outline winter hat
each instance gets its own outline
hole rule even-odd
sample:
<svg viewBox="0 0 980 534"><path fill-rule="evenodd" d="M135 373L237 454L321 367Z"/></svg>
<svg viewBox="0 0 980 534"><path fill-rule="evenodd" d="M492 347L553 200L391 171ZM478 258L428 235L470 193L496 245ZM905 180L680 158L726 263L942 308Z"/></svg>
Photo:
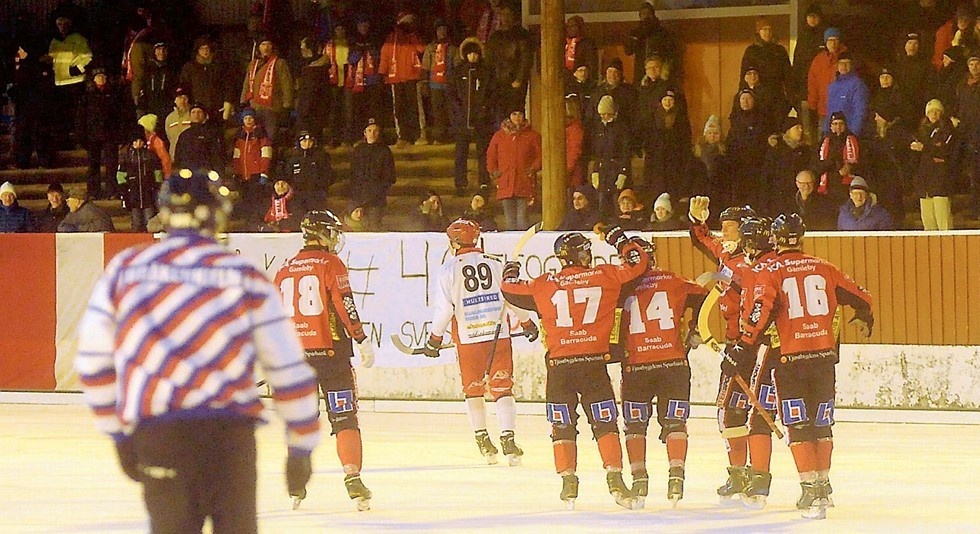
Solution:
<svg viewBox="0 0 980 534"><path fill-rule="evenodd" d="M91 69L90 73L92 77L93 78L99 74L107 74L106 68L102 66L99 66L92 69Z"/></svg>
<svg viewBox="0 0 980 534"><path fill-rule="evenodd" d="M632 200L635 206L640 207L639 201L635 193L632 189L623 189L619 195L617 201L617 203L627 198Z"/></svg>
<svg viewBox="0 0 980 534"><path fill-rule="evenodd" d="M842 51L838 56L838 61L845 60L849 60L853 62L854 58L853 54L849 51Z"/></svg>
<svg viewBox="0 0 980 534"><path fill-rule="evenodd" d="M472 52L478 53L482 58L483 52L482 45L477 39L473 38L467 38L462 44L460 49L460 53L461 57L466 58L467 55Z"/></svg>
<svg viewBox="0 0 980 534"><path fill-rule="evenodd" d="M72 199L83 201L86 201L90 198L84 186L76 186L70 190L67 198Z"/></svg>
<svg viewBox="0 0 980 534"><path fill-rule="evenodd" d="M164 48L169 49L169 45L168 43L164 41L159 41L161 42L157 42L153 45L154 50L158 48Z"/></svg>
<svg viewBox="0 0 980 534"><path fill-rule="evenodd" d="M448 24L444 19L440 18L434 22L433 27L436 30L441 27L446 28L450 28Z"/></svg>
<svg viewBox="0 0 980 534"><path fill-rule="evenodd" d="M316 141L315 137L314 137L310 131L306 130L303 130L297 133L297 142L308 139L311 140Z"/></svg>
<svg viewBox="0 0 980 534"><path fill-rule="evenodd" d="M206 115L208 112L206 107L203 103L199 102L195 102L190 106L189 111L191 111L195 109L200 109L205 112Z"/></svg>
<svg viewBox="0 0 980 534"><path fill-rule="evenodd" d="M597 111L599 114L610 113L616 113L616 106L613 97L610 95L604 95L600 100L597 106Z"/></svg>
<svg viewBox="0 0 980 534"><path fill-rule="evenodd" d="M969 50L967 54L964 55L967 57L968 62L973 60L975 59L980 60L980 50L978 50L972 49L974 50Z"/></svg>
<svg viewBox="0 0 980 534"><path fill-rule="evenodd" d="M906 37L906 41L914 40L916 41L920 41L920 36L918 33L914 32L909 32Z"/></svg>
<svg viewBox="0 0 980 534"><path fill-rule="evenodd" d="M596 191L591 185L587 184L583 184L575 188L574 192L582 195L591 203L595 202L595 197Z"/></svg>
<svg viewBox="0 0 980 534"><path fill-rule="evenodd" d="M622 72L624 71L622 60L617 57L611 60L607 65L606 68L614 68Z"/></svg>
<svg viewBox="0 0 980 534"><path fill-rule="evenodd" d="M660 207L665 208L668 213L673 212L671 200L669 193L665 192L658 196L654 204L654 208Z"/></svg>
<svg viewBox="0 0 980 534"><path fill-rule="evenodd" d="M8 181L0 185L0 196L4 193L9 193L13 194L16 199L17 195L16 191L13 185Z"/></svg>
<svg viewBox="0 0 980 534"><path fill-rule="evenodd" d="M840 120L845 122L846 124L847 120L846 116L843 112L839 111L836 111L831 114L829 121L827 122L830 123L836 120Z"/></svg>
<svg viewBox="0 0 980 534"><path fill-rule="evenodd" d="M832 38L841 39L841 30L835 27L831 27L826 29L823 36L825 41L826 41Z"/></svg>
<svg viewBox="0 0 980 534"><path fill-rule="evenodd" d="M760 32L763 28L768 27L772 28L772 24L767 17L759 16L761 17L756 18L755 23L756 32Z"/></svg>
<svg viewBox="0 0 980 534"><path fill-rule="evenodd" d="M414 14L406 11L402 11L397 14L396 20L396 24L404 24L408 23L415 22L416 18Z"/></svg>
<svg viewBox="0 0 980 534"><path fill-rule="evenodd" d="M721 128L720 121L719 117L715 115L711 115L707 120L704 127L703 132L705 135L713 131L721 134Z"/></svg>
<svg viewBox="0 0 980 534"><path fill-rule="evenodd" d="M944 106L940 100L934 98L929 101L926 105L925 111L927 115L931 110L937 110L944 113Z"/></svg>
<svg viewBox="0 0 980 534"><path fill-rule="evenodd" d="M146 114L141 117L137 122L146 131L155 131L158 121L158 116L154 114Z"/></svg>
<svg viewBox="0 0 980 534"><path fill-rule="evenodd" d="M189 88L181 87L177 87L174 94L176 99L177 96L185 96L189 98L191 97L190 93Z"/></svg>
<svg viewBox="0 0 980 534"><path fill-rule="evenodd" d="M743 76L747 73L751 71L756 71L754 72L759 73L759 70L757 66L753 64L748 64L750 65L747 65L743 72Z"/></svg>
<svg viewBox="0 0 980 534"><path fill-rule="evenodd" d="M869 188L868 184L865 179L859 176L854 176L851 181L849 188L851 190L859 189L868 192Z"/></svg>
<svg viewBox="0 0 980 534"><path fill-rule="evenodd" d="M796 126L800 126L801 122L798 117L788 116L783 119L782 124L782 131L786 132Z"/></svg>
<svg viewBox="0 0 980 534"><path fill-rule="evenodd" d="M889 75L894 76L894 73L893 73L891 68L887 66L883 66L880 70L879 72L879 76L884 75Z"/></svg>
<svg viewBox="0 0 980 534"><path fill-rule="evenodd" d="M193 45L193 49L195 52L204 46L212 46L212 42L209 36L203 35L196 38Z"/></svg>
<svg viewBox="0 0 980 534"><path fill-rule="evenodd" d="M250 107L245 107L247 108L242 109L239 115L239 121L244 122L244 117L250 116L256 119L256 114L254 109Z"/></svg>

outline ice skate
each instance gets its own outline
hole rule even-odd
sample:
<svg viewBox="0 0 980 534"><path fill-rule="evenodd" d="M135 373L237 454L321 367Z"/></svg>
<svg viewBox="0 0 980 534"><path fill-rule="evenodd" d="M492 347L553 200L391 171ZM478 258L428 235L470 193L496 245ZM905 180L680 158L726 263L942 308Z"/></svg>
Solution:
<svg viewBox="0 0 980 534"><path fill-rule="evenodd" d="M645 499L648 494L648 475L646 471L633 473L633 482L631 490L634 500L633 509L643 509L645 506Z"/></svg>
<svg viewBox="0 0 980 534"><path fill-rule="evenodd" d="M732 500L738 498L740 493L743 491L747 481L747 468L743 466L729 466L728 469L729 476L725 484L717 489L721 504L732 504Z"/></svg>
<svg viewBox="0 0 980 534"><path fill-rule="evenodd" d="M821 496L823 503L827 508L833 508L834 504L832 496L833 490L828 477L822 477L817 480L821 483L824 490L823 494Z"/></svg>
<svg viewBox="0 0 980 534"><path fill-rule="evenodd" d="M513 467L521 465L521 458L524 452L516 445L514 433L510 431L504 431L500 437L500 441L502 453L506 456L509 465Z"/></svg>
<svg viewBox="0 0 980 534"><path fill-rule="evenodd" d="M800 511L803 518L810 519L826 519L826 506L822 502L822 495L825 490L825 485L815 482L801 482L802 492L801 496L797 502L797 507Z"/></svg>
<svg viewBox="0 0 980 534"><path fill-rule="evenodd" d="M297 495L293 495L292 508L293 510L297 510L300 506L302 501L306 498L307 492L304 487L301 492L301 493Z"/></svg>
<svg viewBox="0 0 980 534"><path fill-rule="evenodd" d="M362 482L359 474L353 474L345 476L345 483L350 499L354 500L358 511L365 511L370 509L370 500L372 497L372 493Z"/></svg>
<svg viewBox="0 0 980 534"><path fill-rule="evenodd" d="M678 501L683 498L685 473L684 472L684 467L680 466L674 466L669 469L668 483L667 488L667 497L669 501L671 501L673 507L676 508Z"/></svg>
<svg viewBox="0 0 980 534"><path fill-rule="evenodd" d="M622 507L628 509L633 509L633 500L631 492L626 486L621 471L608 471L606 478L610 494L614 497L615 502Z"/></svg>
<svg viewBox="0 0 980 534"><path fill-rule="evenodd" d="M481 454L484 456L488 465L494 465L498 463L497 456L498 450L492 442L486 430L481 430L476 432L475 438Z"/></svg>
<svg viewBox="0 0 980 534"><path fill-rule="evenodd" d="M771 473L758 471L749 468L747 472L748 481L740 495L743 505L749 508L757 509L761 509L765 507L770 488L772 478Z"/></svg>
<svg viewBox="0 0 980 534"><path fill-rule="evenodd" d="M574 503L578 495L579 479L575 474L562 475L563 486L560 495L561 500L565 503L568 510L574 510Z"/></svg>

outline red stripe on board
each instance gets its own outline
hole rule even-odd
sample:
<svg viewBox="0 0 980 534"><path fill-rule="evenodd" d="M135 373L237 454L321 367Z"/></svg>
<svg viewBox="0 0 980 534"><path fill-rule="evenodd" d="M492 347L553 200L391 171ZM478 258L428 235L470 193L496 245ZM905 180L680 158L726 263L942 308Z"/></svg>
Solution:
<svg viewBox="0 0 980 534"><path fill-rule="evenodd" d="M120 252L130 247L143 244L149 243L154 241L153 234L143 233L105 233L103 236L104 266L108 264L112 258Z"/></svg>
<svg viewBox="0 0 980 534"><path fill-rule="evenodd" d="M55 234L0 234L0 270L5 282L0 285L0 329L4 337L0 359L0 389L29 390L53 390L56 385L54 370L56 352L55 341L56 323L56 287Z"/></svg>

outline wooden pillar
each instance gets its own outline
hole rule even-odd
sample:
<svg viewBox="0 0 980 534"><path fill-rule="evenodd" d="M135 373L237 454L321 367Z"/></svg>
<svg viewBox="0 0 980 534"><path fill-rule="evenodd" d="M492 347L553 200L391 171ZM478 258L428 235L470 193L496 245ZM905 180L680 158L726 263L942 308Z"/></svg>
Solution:
<svg viewBox="0 0 980 534"><path fill-rule="evenodd" d="M566 207L565 139L564 126L564 71L563 58L565 33L564 26L564 9L563 0L542 0L541 33L541 68L542 120L539 125L542 138L543 160L542 183L542 214L543 230L555 230L563 218Z"/></svg>

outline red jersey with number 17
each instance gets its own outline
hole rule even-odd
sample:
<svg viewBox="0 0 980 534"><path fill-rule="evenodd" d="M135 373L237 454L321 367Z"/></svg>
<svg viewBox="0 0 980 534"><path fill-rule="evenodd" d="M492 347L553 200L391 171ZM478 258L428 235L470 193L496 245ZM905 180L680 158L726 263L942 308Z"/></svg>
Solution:
<svg viewBox="0 0 980 534"><path fill-rule="evenodd" d="M708 290L672 272L657 270L650 270L645 273L632 293L624 302L623 329L626 334L627 364L636 364L686 359L687 350L683 342L683 318L686 310L690 305L689 296L699 296L702 302Z"/></svg>
<svg viewBox="0 0 980 534"><path fill-rule="evenodd" d="M340 341L349 338L359 342L366 337L354 303L350 287L348 271L341 259L335 254L321 247L305 247L294 257L287 261L277 273L274 282L282 296L287 313L293 320L296 331L308 356L327 355L327 349L349 348L349 342L341 345Z"/></svg>

